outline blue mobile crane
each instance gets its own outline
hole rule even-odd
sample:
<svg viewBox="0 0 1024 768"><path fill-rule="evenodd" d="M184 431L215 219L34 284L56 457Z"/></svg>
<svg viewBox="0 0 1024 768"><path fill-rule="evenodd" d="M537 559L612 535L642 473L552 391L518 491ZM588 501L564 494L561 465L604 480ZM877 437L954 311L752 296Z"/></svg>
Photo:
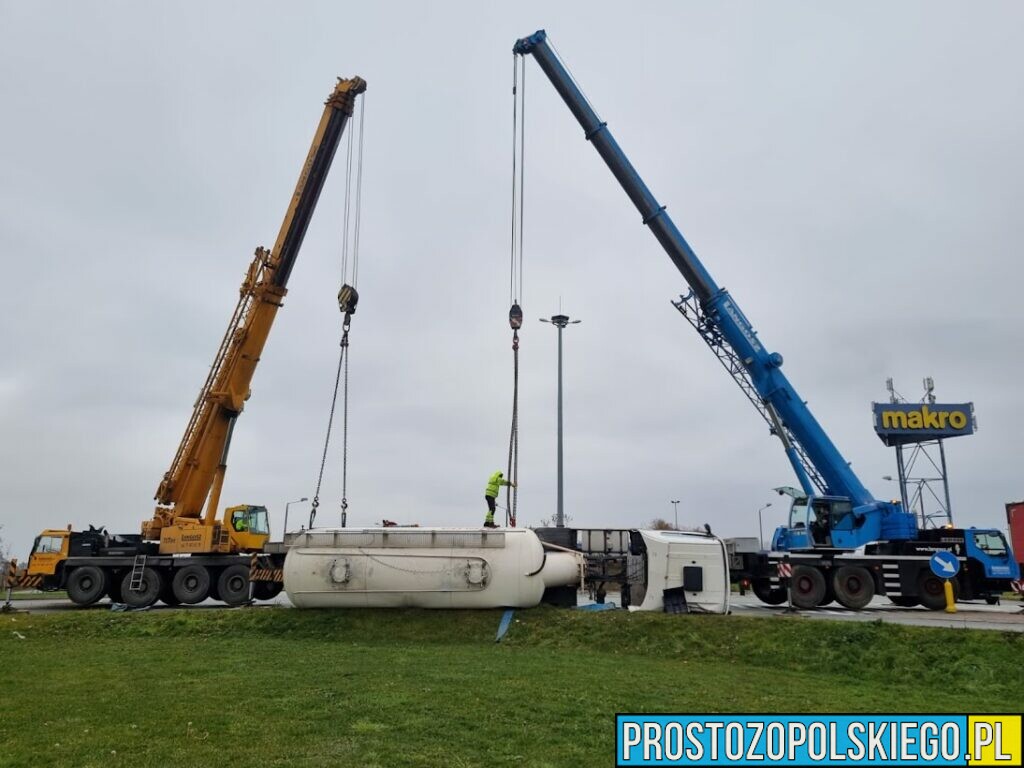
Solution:
<svg viewBox="0 0 1024 768"><path fill-rule="evenodd" d="M964 564L955 587L963 598L995 598L1021 572L999 530L961 529L918 530L915 515L904 510L899 502L877 500L862 483L782 371L783 355L768 350L727 289L718 285L636 171L547 40L543 29L514 43L513 54L533 57L582 127L585 135L610 169L691 289L673 304L702 337L782 443L801 488L775 489L792 497L789 522L774 533L770 552L733 551L733 577L749 581L760 599L776 605L786 599L776 576L776 562L787 554L795 565L791 586L797 607L810 608L836 600L852 610L865 607L875 594L884 594L901 606L920 603L935 609L944 607L943 583L929 571L927 559L938 549L952 550Z"/></svg>

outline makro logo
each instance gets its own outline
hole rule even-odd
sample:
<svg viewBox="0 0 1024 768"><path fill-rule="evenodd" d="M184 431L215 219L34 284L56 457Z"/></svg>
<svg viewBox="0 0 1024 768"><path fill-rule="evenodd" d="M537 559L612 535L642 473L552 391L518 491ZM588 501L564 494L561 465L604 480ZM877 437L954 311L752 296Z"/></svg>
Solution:
<svg viewBox="0 0 1024 768"><path fill-rule="evenodd" d="M973 403L937 403L874 403L872 407L876 432L884 444L892 446L939 438L972 435L976 428Z"/></svg>
<svg viewBox="0 0 1024 768"><path fill-rule="evenodd" d="M961 430L966 428L970 422L969 415L961 410L933 410L927 405L922 405L918 410L882 410L881 415L882 429L921 430L934 431L948 429Z"/></svg>

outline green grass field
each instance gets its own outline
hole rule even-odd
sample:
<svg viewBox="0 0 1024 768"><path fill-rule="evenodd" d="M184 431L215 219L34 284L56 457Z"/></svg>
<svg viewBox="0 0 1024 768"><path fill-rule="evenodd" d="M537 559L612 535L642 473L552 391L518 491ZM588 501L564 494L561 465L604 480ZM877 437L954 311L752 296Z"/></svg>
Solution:
<svg viewBox="0 0 1024 768"><path fill-rule="evenodd" d="M380 766L613 765L614 713L631 711L694 712L937 711L1021 711L1024 705L1020 663L1024 640L1021 634L789 619L581 612L543 608L520 612L504 642L493 643L501 612L348 611L320 612L265 608L117 613L98 610L42 615L0 616L0 689L5 693L0 718L0 764L7 766L219 766L350 765ZM952 704L935 691L956 692Z"/></svg>

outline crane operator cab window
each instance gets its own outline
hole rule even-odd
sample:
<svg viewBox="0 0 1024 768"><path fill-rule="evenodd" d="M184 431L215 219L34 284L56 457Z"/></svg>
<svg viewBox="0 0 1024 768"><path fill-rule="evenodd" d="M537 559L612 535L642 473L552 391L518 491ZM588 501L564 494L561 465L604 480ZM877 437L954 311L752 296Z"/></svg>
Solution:
<svg viewBox="0 0 1024 768"><path fill-rule="evenodd" d="M61 554L63 547L63 537L57 536L41 536L36 539L35 545L31 554Z"/></svg>
<svg viewBox="0 0 1024 768"><path fill-rule="evenodd" d="M1001 533L997 531L973 532L974 542L978 549L991 557L1000 558L1006 557L1008 553L1007 544Z"/></svg>
<svg viewBox="0 0 1024 768"><path fill-rule="evenodd" d="M848 499L822 498L794 498L790 518L790 528L806 531L813 546L832 547L831 531L835 528L850 527L852 523L852 506Z"/></svg>
<svg viewBox="0 0 1024 768"><path fill-rule="evenodd" d="M268 516L266 508L261 506L251 506L235 510L232 514L231 523L234 530L238 532L246 532L256 534L269 534Z"/></svg>

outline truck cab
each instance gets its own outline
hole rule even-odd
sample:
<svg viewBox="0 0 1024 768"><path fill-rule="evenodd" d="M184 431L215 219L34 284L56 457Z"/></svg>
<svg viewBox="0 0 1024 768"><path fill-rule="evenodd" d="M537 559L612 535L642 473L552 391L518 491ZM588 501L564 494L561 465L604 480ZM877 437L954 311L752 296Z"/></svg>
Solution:
<svg viewBox="0 0 1024 768"><path fill-rule="evenodd" d="M71 535L70 527L66 529L45 529L34 541L26 572L28 576L44 576L44 587L46 587L47 577L54 577L58 572L61 565L69 556Z"/></svg>
<svg viewBox="0 0 1024 768"><path fill-rule="evenodd" d="M975 560L982 565L985 579L1006 579L1016 580L1020 578L1021 570L1001 531L994 529L981 529L971 528L964 531L964 546L967 557Z"/></svg>

